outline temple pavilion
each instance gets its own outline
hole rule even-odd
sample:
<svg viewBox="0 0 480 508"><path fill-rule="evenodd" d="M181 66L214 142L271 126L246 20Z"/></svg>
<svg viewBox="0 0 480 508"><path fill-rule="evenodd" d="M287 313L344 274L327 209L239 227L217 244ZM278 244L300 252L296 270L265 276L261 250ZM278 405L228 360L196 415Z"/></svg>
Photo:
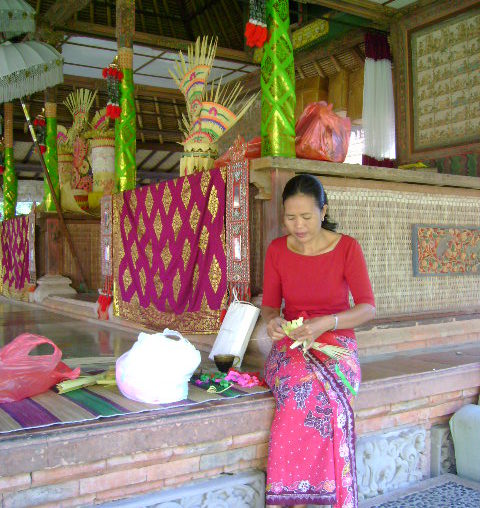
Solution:
<svg viewBox="0 0 480 508"><path fill-rule="evenodd" d="M283 234L282 186L295 174L308 173L319 178L328 193L329 210L340 231L361 242L377 304L376 319L356 330L363 380L354 400L357 480L360 507L392 506L400 494L427 492L423 506L432 506L436 489L447 489L451 506L478 506L480 471L463 474L464 463L478 463L479 440L466 434L467 450L455 447L449 423L454 414L467 408L477 426L480 379L480 5L473 0L0 0L0 169L2 176L0 239L0 349L25 332L54 341L66 365L91 376L115 367L116 360L133 346L140 332L179 331L201 352L202 360L185 400L154 406L125 398L115 386L98 384L63 394L54 389L14 402L0 403L0 507L134 506L139 507L263 507L269 432L276 403L266 387L220 389L210 377L217 367L208 357L233 294L260 307L265 253L270 241ZM240 370L260 376L271 344L260 316L247 345ZM318 120L319 111L335 120L319 136L307 128ZM50 355L51 347L41 344L33 353ZM473 504L456 504L460 490Z"/></svg>

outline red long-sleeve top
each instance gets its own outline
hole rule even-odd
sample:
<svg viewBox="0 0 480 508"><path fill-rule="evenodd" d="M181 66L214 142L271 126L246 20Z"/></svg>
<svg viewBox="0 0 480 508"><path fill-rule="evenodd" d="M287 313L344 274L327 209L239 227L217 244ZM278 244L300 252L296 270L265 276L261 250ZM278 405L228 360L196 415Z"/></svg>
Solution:
<svg viewBox="0 0 480 508"><path fill-rule="evenodd" d="M366 303L375 306L374 297L363 253L359 244L355 239L347 235L343 235L334 249L322 254L311 256L295 253L288 248L286 236L275 239L268 247L265 261L262 305L280 309L283 297L285 301L284 316L287 320L297 319L304 312L309 318L325 315L336 314L350 308L349 290L356 304ZM342 333L353 336L353 330L342 330Z"/></svg>

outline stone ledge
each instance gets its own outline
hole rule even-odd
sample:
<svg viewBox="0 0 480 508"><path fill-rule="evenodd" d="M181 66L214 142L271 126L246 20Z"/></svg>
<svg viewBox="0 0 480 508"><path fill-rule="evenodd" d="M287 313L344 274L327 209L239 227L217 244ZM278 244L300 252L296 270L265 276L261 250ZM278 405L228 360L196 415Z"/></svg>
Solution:
<svg viewBox="0 0 480 508"><path fill-rule="evenodd" d="M251 160L250 167L253 172L262 172L274 169L293 171L297 173L304 172L319 175L342 177L349 179L358 179L379 180L393 182L420 184L434 186L475 189L480 189L480 178L460 175L445 174L419 170L406 170L394 168L386 168L353 164L324 162L297 158L265 157Z"/></svg>

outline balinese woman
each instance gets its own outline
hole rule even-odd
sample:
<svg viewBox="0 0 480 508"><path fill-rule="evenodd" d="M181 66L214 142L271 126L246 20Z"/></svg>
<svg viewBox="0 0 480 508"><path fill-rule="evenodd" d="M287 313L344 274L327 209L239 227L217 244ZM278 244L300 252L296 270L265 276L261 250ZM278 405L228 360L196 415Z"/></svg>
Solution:
<svg viewBox="0 0 480 508"><path fill-rule="evenodd" d="M283 192L284 222L288 235L275 239L268 248L265 263L262 311L273 346L265 365L265 377L276 399L276 410L271 429L267 473L266 505L284 506L331 505L337 508L356 508L358 504L355 461L354 417L351 402L360 385L360 368L353 328L370 320L375 316L374 298L362 250L354 238L334 232L336 225L329 220L327 213L327 197L319 179L309 175L298 175L288 181ZM325 345L343 348L341 357L332 357L317 350ZM304 322L287 335L282 326L301 317ZM350 308L349 291L353 298L354 306ZM283 317L280 311L284 300Z"/></svg>

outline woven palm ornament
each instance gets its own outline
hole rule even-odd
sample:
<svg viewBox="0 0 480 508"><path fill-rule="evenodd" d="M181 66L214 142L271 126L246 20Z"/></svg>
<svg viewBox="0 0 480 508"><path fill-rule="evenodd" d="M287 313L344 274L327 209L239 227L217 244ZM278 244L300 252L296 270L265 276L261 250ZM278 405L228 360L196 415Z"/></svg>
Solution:
<svg viewBox="0 0 480 508"><path fill-rule="evenodd" d="M208 86L207 82L214 60L217 44L216 38L209 41L208 37L199 38L187 49L187 60L181 51L174 70L169 70L170 74L185 97L187 110L187 115L182 115L182 121L180 126L185 138L183 142L184 152L180 162L180 177L194 173L211 169L218 155L217 142L245 113L255 100L256 95L250 97L242 96L243 87L238 83L231 86L222 84L222 78Z"/></svg>

